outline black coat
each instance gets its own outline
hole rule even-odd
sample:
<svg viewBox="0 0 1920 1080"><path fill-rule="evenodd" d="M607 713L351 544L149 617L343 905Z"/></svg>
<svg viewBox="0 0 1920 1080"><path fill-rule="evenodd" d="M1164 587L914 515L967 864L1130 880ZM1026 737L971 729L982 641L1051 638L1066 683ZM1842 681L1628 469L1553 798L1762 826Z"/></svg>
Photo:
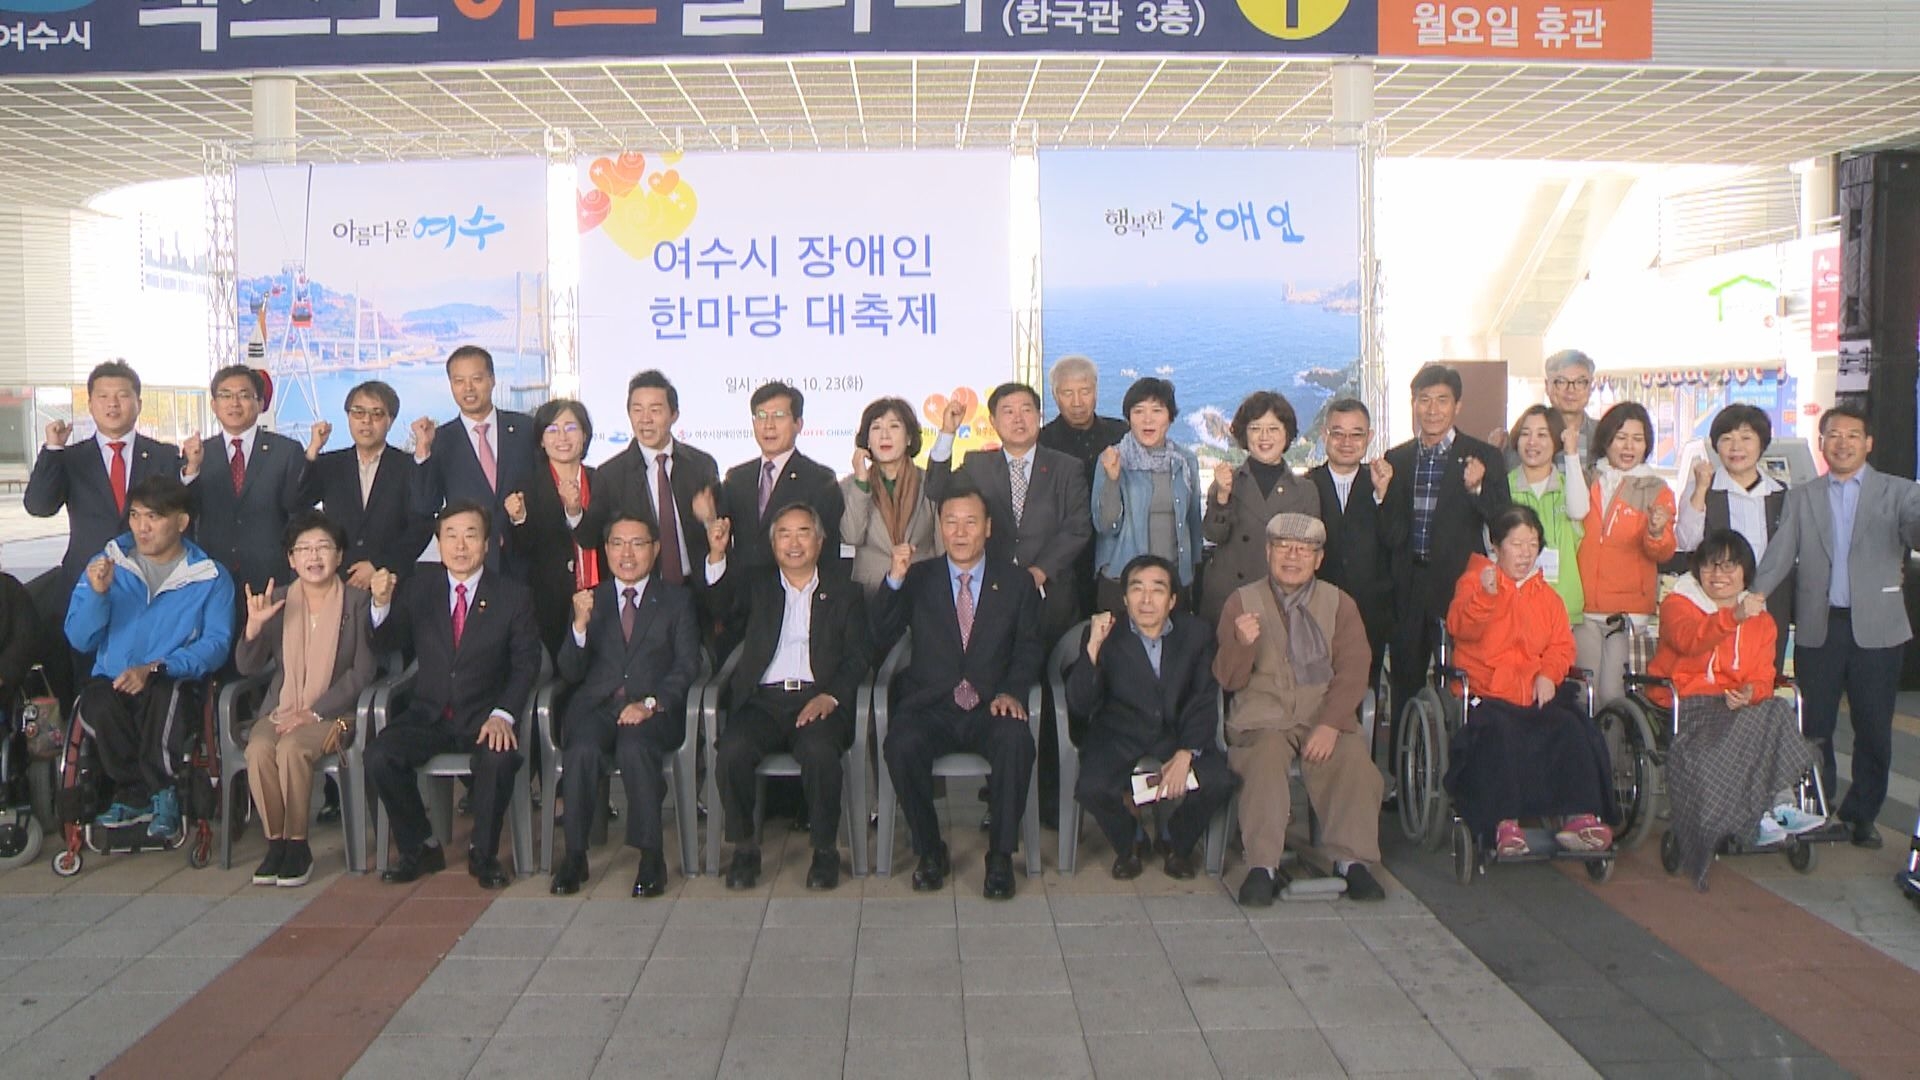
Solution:
<svg viewBox="0 0 1920 1080"><path fill-rule="evenodd" d="M32 517L51 517L66 508L69 522L69 543L61 564L63 591L69 593L89 562L103 553L107 542L128 529L126 513L116 505L98 440L90 438L61 448L45 448L38 454L23 496L23 506ZM179 476L182 463L177 447L133 433L129 449L129 490L151 475Z"/></svg>
<svg viewBox="0 0 1920 1080"><path fill-rule="evenodd" d="M0 700L13 700L13 695L20 690L29 670L40 658L39 615L26 587L10 574L0 573L0 689L6 692Z"/></svg>
<svg viewBox="0 0 1920 1080"><path fill-rule="evenodd" d="M503 710L518 720L524 719L543 661L534 621L531 597L527 587L496 572L483 572L469 603L468 616L458 650L453 645L451 611L452 595L444 565L427 562L401 584L386 618L374 631L374 647L382 653L397 649L419 660L419 671L403 722L425 724L446 723L462 741L473 742L492 711Z"/></svg>
<svg viewBox="0 0 1920 1080"><path fill-rule="evenodd" d="M307 465L301 502L322 505L329 517L344 528L349 544L342 561L343 573L360 561L402 576L409 575L433 533L433 522L429 517L415 513L411 499L411 484L415 465L410 454L389 445L383 451L369 498L363 502L359 477L358 451L352 447L322 454Z"/></svg>
<svg viewBox="0 0 1920 1080"><path fill-rule="evenodd" d="M1412 595L1415 557L1412 533L1414 490L1418 440L1411 440L1389 450L1386 457L1394 472L1382 509L1394 585L1395 607L1400 618L1444 619L1470 555L1484 552L1483 529L1511 501L1502 454L1487 443L1456 431L1441 476L1432 521L1424 594ZM1463 483L1464 462L1478 457L1486 471L1479 493L1469 495Z"/></svg>
<svg viewBox="0 0 1920 1080"><path fill-rule="evenodd" d="M597 468L592 499L575 533L583 547L600 548L604 543L611 521L618 516L640 517L659 527L653 493L653 477L649 475L641 448L635 442ZM713 457L676 439L672 444L669 469L673 500L678 510L678 523L691 576L697 577L708 552L707 534L693 515L693 498L702 490L714 491L716 511L721 509L718 466ZM663 548L660 559L669 557Z"/></svg>
<svg viewBox="0 0 1920 1080"><path fill-rule="evenodd" d="M758 457L730 468L724 480L721 513L731 518L733 549L728 560L732 569L749 569L774 565L768 531L773 517L784 507L801 502L813 507L821 516L824 533L821 562L841 562L839 526L845 508L835 472L795 451L777 477L763 517L758 512L759 478L763 459Z"/></svg>
<svg viewBox="0 0 1920 1080"><path fill-rule="evenodd" d="M671 724L683 724L687 697L701 667L699 636L691 596L685 588L666 584L655 574L649 578L641 595L632 640L624 638L620 618L619 582L610 576L594 589L594 606L588 622L585 648L576 642L570 627L564 637L557 662L562 679L578 685L567 708L569 718L588 713L612 714L628 703L655 697L658 720Z"/></svg>
<svg viewBox="0 0 1920 1080"><path fill-rule="evenodd" d="M1088 660L1085 649L1091 630L1082 633L1079 651L1067 672L1066 691L1069 711L1092 718L1082 745L1115 740L1136 758L1170 742L1191 752L1218 750L1220 688L1212 670L1216 646L1214 630L1196 616L1176 613L1163 631L1160 675L1155 675L1144 645L1124 615L1117 618L1095 661Z"/></svg>
<svg viewBox="0 0 1920 1080"><path fill-rule="evenodd" d="M840 709L851 715L857 689L868 673L871 651L868 614L863 591L837 564L821 563L809 624L809 659L817 691L831 695L840 703ZM759 685L778 648L786 602L778 567L735 571L729 563L728 571L711 589L710 606L732 622L745 624L741 658L728 685L734 702L743 701Z"/></svg>
<svg viewBox="0 0 1920 1080"><path fill-rule="evenodd" d="M550 467L542 461L524 491L526 518L523 524L503 523L509 531L509 551L526 569L526 580L533 593L536 620L543 643L550 653L556 653L571 616L572 597L577 590L576 581L577 552L574 531L567 526L565 511ZM599 499L598 479L593 468L583 466L590 502ZM599 559L598 551L589 550L587 558Z"/></svg>
<svg viewBox="0 0 1920 1080"><path fill-rule="evenodd" d="M968 645L962 649L947 558L914 563L898 591L884 584L872 598L875 639L891 644L910 628L914 636L912 659L905 672L905 691L895 711L902 714L954 705L953 691L964 678L979 693L982 707L1002 693L1027 705L1027 695L1041 675L1046 652L1038 633L1039 593L1030 575L1009 563L986 559L980 563L980 578L975 581L975 617Z"/></svg>
<svg viewBox="0 0 1920 1080"><path fill-rule="evenodd" d="M505 571L513 580L526 581L526 568L520 559L507 549L508 519L503 505L508 494L528 492L534 478L539 439L529 415L505 410L495 410L497 490L489 488L466 425L459 417L437 426L429 459L414 469L413 512L432 520L449 501L471 499L490 509L492 526L487 568Z"/></svg>
<svg viewBox="0 0 1920 1080"><path fill-rule="evenodd" d="M303 479L308 464L302 445L273 431L256 430L241 490L234 492L227 457L231 441L223 434L207 440L202 465L190 488L195 502L193 538L213 558L228 568L237 584L261 592L271 578L284 582L291 578L284 538L285 525L294 513L313 504L303 496Z"/></svg>
<svg viewBox="0 0 1920 1080"><path fill-rule="evenodd" d="M1392 619L1392 575L1387 560L1388 546L1383 530L1384 508L1375 502L1371 471L1364 466L1357 469L1345 509L1341 507L1330 471L1324 463L1311 468L1307 474L1319 491L1321 515L1327 533L1323 561L1317 576L1353 597L1375 643L1384 642Z"/></svg>

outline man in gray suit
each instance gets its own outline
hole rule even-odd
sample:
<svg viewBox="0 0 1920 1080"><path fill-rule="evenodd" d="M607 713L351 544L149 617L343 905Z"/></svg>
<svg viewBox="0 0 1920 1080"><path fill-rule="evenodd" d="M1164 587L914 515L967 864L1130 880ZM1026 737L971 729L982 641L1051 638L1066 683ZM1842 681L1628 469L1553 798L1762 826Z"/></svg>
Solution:
<svg viewBox="0 0 1920 1080"><path fill-rule="evenodd" d="M1829 473L1788 492L1780 524L1758 569L1753 591L1766 594L1795 572L1795 666L1803 699L1805 734L1822 742L1822 779L1828 793L1835 791L1836 767L1831 741L1842 693L1846 695L1854 733L1852 783L1838 811L1859 847L1880 848L1874 821L1886 797L1890 767L1892 723L1905 643L1912 637L1902 594L1902 571L1909 547L1920 546L1920 484L1878 472L1865 463L1874 443L1863 411L1845 404L1828 410L1820 419L1821 447Z"/></svg>

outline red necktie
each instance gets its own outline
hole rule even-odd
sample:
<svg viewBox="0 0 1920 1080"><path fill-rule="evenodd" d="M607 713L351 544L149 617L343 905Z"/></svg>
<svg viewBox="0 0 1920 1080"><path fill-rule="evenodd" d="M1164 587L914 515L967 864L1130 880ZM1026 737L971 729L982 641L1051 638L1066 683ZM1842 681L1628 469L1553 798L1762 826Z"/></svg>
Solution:
<svg viewBox="0 0 1920 1080"><path fill-rule="evenodd" d="M455 585L455 602L452 615L452 630L454 647L458 649L461 643L468 615L468 597L467 586L463 583Z"/></svg>
<svg viewBox="0 0 1920 1080"><path fill-rule="evenodd" d="M115 441L107 444L113 456L110 468L110 485L117 510L123 517L126 512L126 499L128 487L127 467L123 452L127 444L123 441Z"/></svg>
<svg viewBox="0 0 1920 1080"><path fill-rule="evenodd" d="M677 585L684 583L681 561L681 543L678 530L676 510L668 472L666 454L656 454L657 472L655 503L659 525L663 577L667 583Z"/></svg>
<svg viewBox="0 0 1920 1080"><path fill-rule="evenodd" d="M959 588L956 600L956 608L963 651L969 643L974 618L974 601L970 585L972 575L969 571L959 574ZM964 678L954 690L954 702L964 710L970 710L977 706L981 700L978 691Z"/></svg>
<svg viewBox="0 0 1920 1080"><path fill-rule="evenodd" d="M233 488L236 495L241 493L244 483L246 471L242 440L234 437L231 441L232 452L230 456L230 471Z"/></svg>

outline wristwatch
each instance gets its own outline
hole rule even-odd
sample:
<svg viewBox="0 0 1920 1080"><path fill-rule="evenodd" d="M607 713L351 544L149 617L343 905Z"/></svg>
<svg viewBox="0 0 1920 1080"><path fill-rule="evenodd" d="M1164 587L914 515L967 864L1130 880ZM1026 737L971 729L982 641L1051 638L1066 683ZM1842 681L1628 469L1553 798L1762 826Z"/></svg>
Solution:
<svg viewBox="0 0 1920 1080"><path fill-rule="evenodd" d="M149 673L150 677L164 677L168 674L165 659L155 661L151 664Z"/></svg>
<svg viewBox="0 0 1920 1080"><path fill-rule="evenodd" d="M658 709L657 699L651 695L643 699L642 704L652 712L656 712Z"/></svg>

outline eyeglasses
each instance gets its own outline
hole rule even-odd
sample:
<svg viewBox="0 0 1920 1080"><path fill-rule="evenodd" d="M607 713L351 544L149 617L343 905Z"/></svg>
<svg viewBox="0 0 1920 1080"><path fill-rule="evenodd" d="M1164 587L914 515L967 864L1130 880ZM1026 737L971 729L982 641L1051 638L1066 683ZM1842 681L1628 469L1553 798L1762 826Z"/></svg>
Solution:
<svg viewBox="0 0 1920 1080"><path fill-rule="evenodd" d="M1286 432L1286 426L1279 424L1253 425L1247 428L1247 436L1285 437Z"/></svg>
<svg viewBox="0 0 1920 1080"><path fill-rule="evenodd" d="M1298 556L1313 554L1320 552L1323 548L1324 544L1290 540L1273 540L1269 539L1269 546L1287 555Z"/></svg>
<svg viewBox="0 0 1920 1080"><path fill-rule="evenodd" d="M1744 567L1737 562L1723 560L1704 563L1701 567L1701 573L1710 574L1717 576L1744 572Z"/></svg>
<svg viewBox="0 0 1920 1080"><path fill-rule="evenodd" d="M1353 441L1366 441L1371 434L1364 430L1350 430L1332 429L1327 431L1326 438L1330 441L1348 442Z"/></svg>
<svg viewBox="0 0 1920 1080"><path fill-rule="evenodd" d="M1572 389L1577 390L1588 390L1591 386L1593 381L1589 378L1569 379L1557 377L1549 380L1549 385L1555 389L1562 390Z"/></svg>
<svg viewBox="0 0 1920 1080"><path fill-rule="evenodd" d="M224 390L216 392L213 396L215 400L221 403L232 403L236 402L249 403L258 400L258 396L250 390L236 391Z"/></svg>
<svg viewBox="0 0 1920 1080"><path fill-rule="evenodd" d="M657 542L652 538L610 538L605 541L604 547L610 553L626 550L641 551Z"/></svg>
<svg viewBox="0 0 1920 1080"><path fill-rule="evenodd" d="M350 419L360 421L378 421L387 419L389 415L384 408L353 407L347 410L347 414Z"/></svg>
<svg viewBox="0 0 1920 1080"><path fill-rule="evenodd" d="M760 410L753 414L755 420L762 422L787 419L791 417L791 412L783 410Z"/></svg>
<svg viewBox="0 0 1920 1080"><path fill-rule="evenodd" d="M545 435L578 435L583 431L582 427L578 423L569 422L562 424L551 424L545 428Z"/></svg>
<svg viewBox="0 0 1920 1080"><path fill-rule="evenodd" d="M316 556L322 556L338 551L338 546L329 541L298 544L290 550L295 557L306 558Z"/></svg>

